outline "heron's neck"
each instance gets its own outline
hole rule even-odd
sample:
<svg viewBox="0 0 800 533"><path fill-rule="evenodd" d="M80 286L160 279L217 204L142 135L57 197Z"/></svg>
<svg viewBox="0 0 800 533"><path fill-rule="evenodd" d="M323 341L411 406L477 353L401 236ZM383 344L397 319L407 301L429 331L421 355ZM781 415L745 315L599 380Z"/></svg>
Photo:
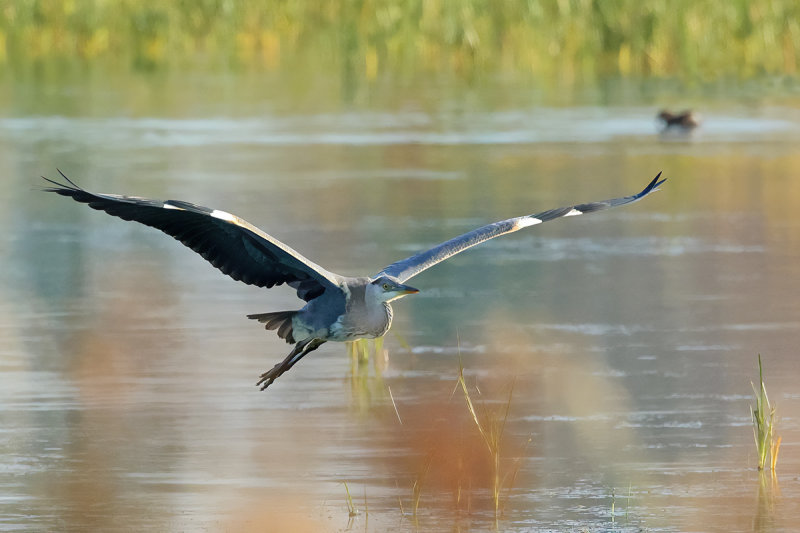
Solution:
<svg viewBox="0 0 800 533"><path fill-rule="evenodd" d="M393 311L391 305L387 302L382 302L384 308L385 316L385 325L383 330L378 336L384 335L390 328L392 323L393 315Z"/></svg>
<svg viewBox="0 0 800 533"><path fill-rule="evenodd" d="M365 294L364 292L360 302L356 299L350 301L351 311L360 317L359 322L372 337L379 337L386 333L391 325L392 319L392 309L389 303L382 300L379 296L372 294L368 286Z"/></svg>
<svg viewBox="0 0 800 533"><path fill-rule="evenodd" d="M393 313L392 307L389 302L381 301L373 301L368 304L370 307L369 312L373 315L378 315L385 316L390 323Z"/></svg>

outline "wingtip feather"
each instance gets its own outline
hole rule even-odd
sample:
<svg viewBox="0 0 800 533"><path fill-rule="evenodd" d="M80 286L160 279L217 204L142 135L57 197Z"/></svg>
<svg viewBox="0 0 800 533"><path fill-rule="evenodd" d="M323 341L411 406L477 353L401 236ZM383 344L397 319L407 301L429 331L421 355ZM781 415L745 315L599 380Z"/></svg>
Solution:
<svg viewBox="0 0 800 533"><path fill-rule="evenodd" d="M657 181L653 187L655 189L665 182L666 180L667 182L667 178L662 179L658 180L662 175L663 171L659 171L653 181Z"/></svg>
<svg viewBox="0 0 800 533"><path fill-rule="evenodd" d="M47 187L41 190L45 192L53 192L61 194L79 192L83 192L83 189L76 184L71 180L59 169L57 170L61 177L65 179L68 182L65 184L43 176L40 177L47 182L53 185L53 187Z"/></svg>
<svg viewBox="0 0 800 533"><path fill-rule="evenodd" d="M645 188L644 190L637 195L637 198L641 198L657 190L659 186L665 182L667 178L659 179L664 171L660 171L651 181Z"/></svg>
<svg viewBox="0 0 800 533"><path fill-rule="evenodd" d="M83 189L75 183L69 178L59 169L57 167L57 170L59 173L70 185L79 190Z"/></svg>

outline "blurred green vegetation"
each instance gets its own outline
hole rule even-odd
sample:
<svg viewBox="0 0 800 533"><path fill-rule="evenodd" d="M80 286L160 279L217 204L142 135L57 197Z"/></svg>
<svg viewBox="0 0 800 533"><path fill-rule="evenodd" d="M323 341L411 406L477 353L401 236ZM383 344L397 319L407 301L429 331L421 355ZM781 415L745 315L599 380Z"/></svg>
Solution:
<svg viewBox="0 0 800 533"><path fill-rule="evenodd" d="M800 3L796 0L727 0L723 2L696 0L552 0L532 1L470 0L339 0L328 1L276 0L267 2L224 0L5 0L0 6L0 70L23 73L51 63L67 68L102 65L134 70L191 69L257 70L283 72L298 68L372 80L380 76L410 77L425 75L468 77L499 74L556 80L560 83L588 83L606 77L663 77L696 80L797 74L800 51Z"/></svg>

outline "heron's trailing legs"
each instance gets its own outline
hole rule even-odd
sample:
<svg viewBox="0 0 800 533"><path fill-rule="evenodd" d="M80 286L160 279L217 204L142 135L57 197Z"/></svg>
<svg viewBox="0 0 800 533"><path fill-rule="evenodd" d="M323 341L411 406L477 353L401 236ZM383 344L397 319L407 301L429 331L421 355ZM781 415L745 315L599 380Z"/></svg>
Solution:
<svg viewBox="0 0 800 533"><path fill-rule="evenodd" d="M261 375L259 380L256 385L263 391L279 377L306 355L316 349L326 341L321 339L314 338L302 341L297 343L287 357L281 362L277 364L271 369Z"/></svg>

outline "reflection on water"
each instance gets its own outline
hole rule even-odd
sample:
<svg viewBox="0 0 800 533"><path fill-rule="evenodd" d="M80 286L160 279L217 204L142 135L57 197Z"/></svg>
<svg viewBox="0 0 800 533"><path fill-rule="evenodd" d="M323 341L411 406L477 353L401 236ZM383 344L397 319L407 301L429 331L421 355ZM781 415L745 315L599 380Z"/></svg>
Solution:
<svg viewBox="0 0 800 533"><path fill-rule="evenodd" d="M800 222L797 143L800 121L793 108L715 109L691 141L662 143L650 108L625 108L528 109L461 113L351 111L305 116L218 117L195 110L195 118L177 119L152 111L147 118L17 115L10 109L0 121L0 214L3 275L0 290L0 530L165 530L282 531L487 530L786 530L800 519L797 368ZM636 191L661 169L669 179L662 192L630 208L555 223L478 247L419 276L422 293L397 304L394 329L370 359L348 358L342 345L326 344L262 394L253 386L258 376L288 352L286 344L244 319L245 314L299 306L291 290L261 291L233 282L164 236L35 191L39 174L53 175L57 166L89 189L183 199L238 213L330 269L345 274L370 274L398 258L494 219ZM777 479L766 481L756 473L748 404L759 351L783 439ZM478 412L492 413L513 393L500 449L501 517L495 523L491 493L494 464L456 385L460 359L469 385L479 389ZM344 481L360 512L349 526Z"/></svg>

